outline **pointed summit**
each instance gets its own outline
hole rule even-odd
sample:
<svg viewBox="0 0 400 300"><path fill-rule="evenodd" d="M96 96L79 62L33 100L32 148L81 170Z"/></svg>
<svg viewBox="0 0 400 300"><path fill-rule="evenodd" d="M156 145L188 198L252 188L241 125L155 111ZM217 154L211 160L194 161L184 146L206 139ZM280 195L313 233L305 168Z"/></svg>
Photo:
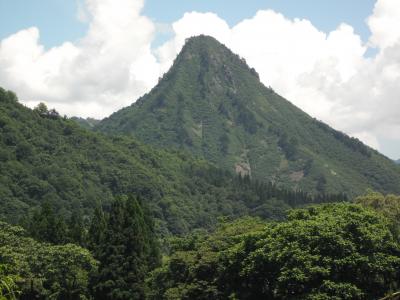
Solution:
<svg viewBox="0 0 400 300"><path fill-rule="evenodd" d="M233 88L235 88L235 84L234 80L236 75L240 73L245 73L254 77L259 81L259 75L254 69L249 67L244 59L233 53L231 50L211 36L200 35L187 39L184 46L174 62L174 65L166 75L168 79L171 73L180 72L191 73L197 71L198 79L202 82L207 79L207 75L213 75L215 81L222 85ZM188 68L192 68L195 67L195 70L188 70Z"/></svg>
<svg viewBox="0 0 400 300"><path fill-rule="evenodd" d="M229 170L255 178L309 191L359 193L370 187L383 191L400 191L400 172L393 162L355 139L347 136L312 118L260 82L257 72L249 67L244 60L209 35L189 38L171 68L152 91L130 106L119 111L102 121L96 128L101 131L111 133L122 133L134 136L147 143L162 147L183 149ZM386 180L377 180L382 175Z"/></svg>
<svg viewBox="0 0 400 300"><path fill-rule="evenodd" d="M247 65L245 60L232 52L231 50L214 38L210 36L203 35L199 35L194 37L188 38L181 52L176 61L176 63L181 63L187 60L193 59L195 57L199 59L203 64L217 69L225 66L230 63L234 62L238 68L240 68L244 71L250 72L258 78L258 73Z"/></svg>

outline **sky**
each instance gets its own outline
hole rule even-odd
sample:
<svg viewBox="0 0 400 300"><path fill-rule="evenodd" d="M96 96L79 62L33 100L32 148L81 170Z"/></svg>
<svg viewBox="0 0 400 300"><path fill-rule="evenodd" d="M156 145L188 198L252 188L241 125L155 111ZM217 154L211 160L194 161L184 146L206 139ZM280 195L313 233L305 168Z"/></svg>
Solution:
<svg viewBox="0 0 400 300"><path fill-rule="evenodd" d="M76 116L102 118L123 107L129 105L155 85L162 74L169 68L188 37L200 34L212 35L241 56L258 71L262 82L311 115L346 133L359 139L393 159L400 157L400 0L248 0L244 1L208 0L0 0L0 86L15 91L21 102L30 107L42 102L68 116Z"/></svg>

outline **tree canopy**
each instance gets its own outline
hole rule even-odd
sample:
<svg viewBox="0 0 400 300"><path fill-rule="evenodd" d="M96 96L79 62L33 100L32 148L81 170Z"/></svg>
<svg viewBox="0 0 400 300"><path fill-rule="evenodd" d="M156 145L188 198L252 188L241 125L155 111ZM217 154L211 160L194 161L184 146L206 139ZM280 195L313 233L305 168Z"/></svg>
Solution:
<svg viewBox="0 0 400 300"><path fill-rule="evenodd" d="M149 284L153 299L377 299L396 287L400 279L400 248L388 227L388 220L374 211L352 204L331 204L311 207L292 211L285 222L269 223L249 218L231 223L223 223L216 232L209 236L203 235L194 235L174 243L173 253L163 267L154 271Z"/></svg>
<svg viewBox="0 0 400 300"><path fill-rule="evenodd" d="M28 237L26 232L22 228L9 225L0 221L0 292L6 299L11 298L16 295L22 299L33 299L37 298L44 299L52 298L59 299L72 299L89 298L90 294L89 287L89 278L97 269L98 264L89 251L74 244L58 245L54 245L38 242Z"/></svg>

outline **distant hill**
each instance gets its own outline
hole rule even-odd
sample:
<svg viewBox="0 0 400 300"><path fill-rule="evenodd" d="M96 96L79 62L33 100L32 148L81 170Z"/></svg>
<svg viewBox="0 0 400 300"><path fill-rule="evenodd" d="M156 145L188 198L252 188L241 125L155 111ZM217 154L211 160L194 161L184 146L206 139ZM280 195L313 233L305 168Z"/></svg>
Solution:
<svg viewBox="0 0 400 300"><path fill-rule="evenodd" d="M132 194L138 197L151 211L156 220L157 230L164 235L185 233L194 228L211 228L220 216L236 217L246 215L254 215L269 219L282 219L286 210L291 206L302 205L306 203L325 202L346 199L341 195L320 195L316 197L300 192L293 192L277 188L271 184L252 181L247 177L241 178L218 168L206 161L178 151L168 151L156 150L129 137L109 137L82 128L74 121L61 117L53 110L49 110L43 105L39 108L32 110L18 103L15 94L0 88L0 219L16 224L44 202L50 202L58 211L68 217L74 210L80 210L85 217L90 216L95 206L100 203L107 211L115 195Z"/></svg>
<svg viewBox="0 0 400 300"><path fill-rule="evenodd" d="M91 129L101 121L93 118L87 118L73 117L70 119L76 122L81 126L84 128L89 129Z"/></svg>
<svg viewBox="0 0 400 300"><path fill-rule="evenodd" d="M345 192L351 194L363 193L368 187L383 192L400 192L400 171L392 161L364 144L360 140L348 136L311 117L261 83L256 71L248 67L245 61L213 38L205 36L199 36L189 39L171 68L150 92L131 105L113 114L95 126L95 130L111 134L124 134L135 137L143 142L162 148L166 147L185 150L227 169L264 181L269 181L291 188L322 192Z"/></svg>

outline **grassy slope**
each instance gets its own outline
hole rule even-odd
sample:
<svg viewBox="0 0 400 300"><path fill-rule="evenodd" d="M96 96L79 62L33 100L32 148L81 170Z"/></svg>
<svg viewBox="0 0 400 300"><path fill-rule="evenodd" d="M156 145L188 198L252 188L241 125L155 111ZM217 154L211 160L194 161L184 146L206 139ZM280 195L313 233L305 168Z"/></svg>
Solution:
<svg viewBox="0 0 400 300"><path fill-rule="evenodd" d="M101 122L95 129L109 133L122 133L132 135L145 142L160 147L169 147L182 148L231 170L249 172L258 179L269 180L288 186L312 191L343 192L351 194L358 194L369 188L387 192L400 192L400 169L390 160L360 142L332 129L309 116L270 89L261 84L255 71L249 68L243 60L213 38L201 36L189 40L169 71L152 91L130 106L115 113Z"/></svg>

